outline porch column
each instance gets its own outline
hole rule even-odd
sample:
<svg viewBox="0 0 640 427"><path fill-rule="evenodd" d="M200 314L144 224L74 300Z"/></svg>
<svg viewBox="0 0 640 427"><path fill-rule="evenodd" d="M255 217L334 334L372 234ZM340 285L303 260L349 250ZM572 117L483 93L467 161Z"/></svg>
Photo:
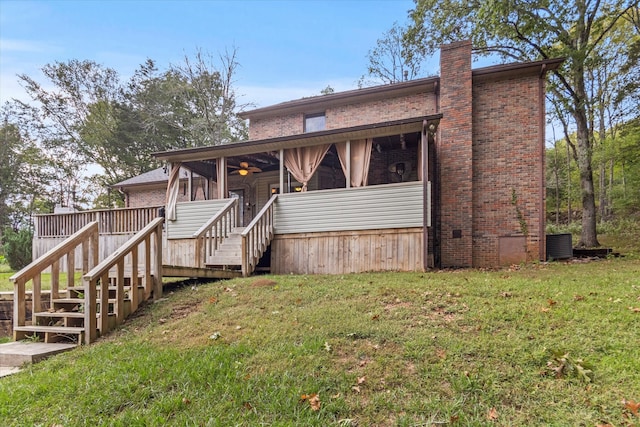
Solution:
<svg viewBox="0 0 640 427"><path fill-rule="evenodd" d="M423 122L421 134L421 153L420 151L421 169L419 172L421 174L423 185L423 269L426 270L430 267L429 258L429 239L428 228L431 227L431 209L430 184L428 170L428 143L427 122L425 119Z"/></svg>
<svg viewBox="0 0 640 427"><path fill-rule="evenodd" d="M227 183L226 174L227 170L226 163L226 157L222 157L217 159L217 185L218 199L225 199L227 196Z"/></svg>

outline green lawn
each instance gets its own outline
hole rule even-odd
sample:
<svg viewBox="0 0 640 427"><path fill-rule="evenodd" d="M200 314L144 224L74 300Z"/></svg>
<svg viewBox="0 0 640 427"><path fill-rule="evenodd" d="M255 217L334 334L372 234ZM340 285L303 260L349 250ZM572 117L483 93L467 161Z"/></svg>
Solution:
<svg viewBox="0 0 640 427"><path fill-rule="evenodd" d="M159 303L150 304L120 329L94 344L26 368L23 372L0 380L0 425L223 426L410 426L555 425L559 426L640 425L634 402L640 401L640 260L635 256L601 261L543 264L498 271L463 270L426 273L388 273L335 276L269 276L220 282L175 290Z"/></svg>
<svg viewBox="0 0 640 427"><path fill-rule="evenodd" d="M13 291L14 287L13 283L8 279L16 272L10 271L6 271L4 272L0 272L0 291ZM42 290L47 290L51 289L51 273L43 273L41 279L41 284ZM61 288L66 288L67 273L60 273L59 282ZM75 272L75 279L76 283L80 283L82 275L80 272ZM26 285L26 290L32 290L32 285L30 280Z"/></svg>

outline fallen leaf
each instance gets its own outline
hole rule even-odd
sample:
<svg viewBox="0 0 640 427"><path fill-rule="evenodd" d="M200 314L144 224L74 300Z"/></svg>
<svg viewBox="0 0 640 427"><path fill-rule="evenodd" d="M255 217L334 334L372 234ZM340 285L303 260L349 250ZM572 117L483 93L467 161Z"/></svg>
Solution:
<svg viewBox="0 0 640 427"><path fill-rule="evenodd" d="M209 299L209 303L211 304L215 304L217 302L217 298L215 297L210 297Z"/></svg>
<svg viewBox="0 0 640 427"><path fill-rule="evenodd" d="M581 301L585 300L585 297L580 295L575 295L574 297L574 301Z"/></svg>
<svg viewBox="0 0 640 427"><path fill-rule="evenodd" d="M633 400L626 401L628 400L623 399L623 403L625 407L626 408L632 412L635 416L639 416L640 402L636 402Z"/></svg>
<svg viewBox="0 0 640 427"><path fill-rule="evenodd" d="M166 323L167 320L164 318L160 318L158 321L158 323L162 324Z"/></svg>
<svg viewBox="0 0 640 427"><path fill-rule="evenodd" d="M244 402L243 405L243 407L247 410L251 410L253 409L252 405L248 402Z"/></svg>
<svg viewBox="0 0 640 427"><path fill-rule="evenodd" d="M358 386L352 386L352 391L354 391L356 393L360 393L361 391L360 387Z"/></svg>
<svg viewBox="0 0 640 427"><path fill-rule="evenodd" d="M331 396L331 399L337 399L341 397L341 392L340 394L339 392Z"/></svg>
<svg viewBox="0 0 640 427"><path fill-rule="evenodd" d="M548 302L549 306L553 306L557 304L557 302L549 298L547 302Z"/></svg>
<svg viewBox="0 0 640 427"><path fill-rule="evenodd" d="M630 310L633 312L640 312L640 307L629 307L629 311Z"/></svg>
<svg viewBox="0 0 640 427"><path fill-rule="evenodd" d="M487 415L487 419L491 421L497 420L498 418L498 413L495 407L493 407L488 411Z"/></svg>
<svg viewBox="0 0 640 427"><path fill-rule="evenodd" d="M598 424L597 427L613 427L612 425L607 423L608 424Z"/></svg>
<svg viewBox="0 0 640 427"><path fill-rule="evenodd" d="M372 315L372 320L379 320L379 315L377 314L373 316Z"/></svg>
<svg viewBox="0 0 640 427"><path fill-rule="evenodd" d="M183 404L188 405L192 402L187 398L185 396L182 400Z"/></svg>
<svg viewBox="0 0 640 427"><path fill-rule="evenodd" d="M455 423L459 421L459 416L457 415L452 415L450 418L450 422L451 424Z"/></svg>
<svg viewBox="0 0 640 427"><path fill-rule="evenodd" d="M309 398L309 402L310 406L313 411L319 411L321 407L321 403L318 395L317 394L313 394L311 398Z"/></svg>
<svg viewBox="0 0 640 427"><path fill-rule="evenodd" d="M366 379L366 376L361 376L363 377L358 377L357 380L357 384L360 385L364 383L365 383Z"/></svg>
<svg viewBox="0 0 640 427"><path fill-rule="evenodd" d="M330 344L326 341L325 340L324 347L325 351L330 352L332 351L332 348Z"/></svg>
<svg viewBox="0 0 640 427"><path fill-rule="evenodd" d="M544 307L540 309L542 310L541 311L545 313L550 311L550 309L545 307Z"/></svg>
<svg viewBox="0 0 640 427"><path fill-rule="evenodd" d="M441 360L445 360L446 358L446 351L443 349L437 349L436 352L437 357L441 359Z"/></svg>

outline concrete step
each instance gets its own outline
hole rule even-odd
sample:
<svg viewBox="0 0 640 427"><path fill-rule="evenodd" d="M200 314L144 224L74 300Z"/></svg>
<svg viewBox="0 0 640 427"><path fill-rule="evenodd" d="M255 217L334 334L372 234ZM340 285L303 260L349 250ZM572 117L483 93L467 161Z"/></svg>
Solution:
<svg viewBox="0 0 640 427"><path fill-rule="evenodd" d="M71 350L77 347L77 344L57 343L50 343L28 342L19 341L0 344L0 368L4 368L11 373L17 368L27 363L36 363L46 358L59 353Z"/></svg>

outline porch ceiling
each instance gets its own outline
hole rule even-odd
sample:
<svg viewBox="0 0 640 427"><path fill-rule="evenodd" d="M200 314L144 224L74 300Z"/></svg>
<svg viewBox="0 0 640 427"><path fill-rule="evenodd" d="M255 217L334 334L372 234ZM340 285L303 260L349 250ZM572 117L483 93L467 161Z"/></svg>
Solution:
<svg viewBox="0 0 640 427"><path fill-rule="evenodd" d="M220 146L202 147L154 153L155 158L167 161L188 163L188 167L201 175L210 176L213 170L205 162L198 167L193 167L195 163L222 157L234 157L254 155L258 159L261 153L277 152L281 149L336 143L357 139L382 137L404 133L417 132L422 131L422 124L425 120L438 126L442 114L427 115L413 118L353 127L330 130L259 140L250 141Z"/></svg>

